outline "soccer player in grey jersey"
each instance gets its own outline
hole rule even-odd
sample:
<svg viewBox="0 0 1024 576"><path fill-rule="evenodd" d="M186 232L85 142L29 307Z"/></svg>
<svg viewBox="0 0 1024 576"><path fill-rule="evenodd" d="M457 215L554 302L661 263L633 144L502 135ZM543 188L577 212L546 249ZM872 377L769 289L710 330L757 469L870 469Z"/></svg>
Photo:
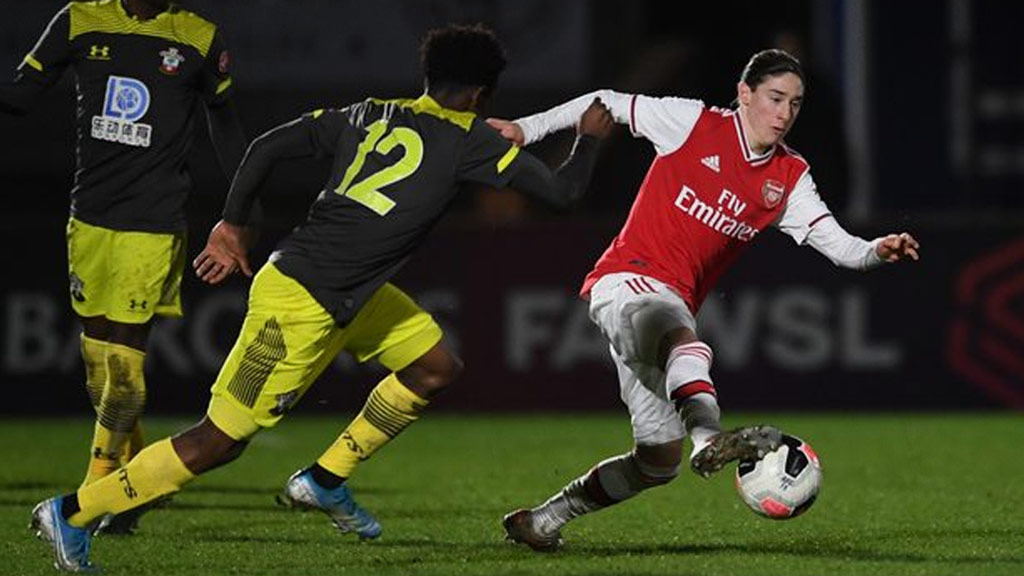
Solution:
<svg viewBox="0 0 1024 576"><path fill-rule="evenodd" d="M206 107L211 140L229 180L245 152L246 140L231 102L232 88L228 53L216 25L165 0L105 0L69 3L55 15L32 50L25 57L13 82L0 84L0 112L26 114L42 92L53 86L69 68L74 72L76 91L76 164L67 233L71 306L82 323L81 348L89 397L97 415L85 485L95 481L127 462L144 444L139 421L147 397L143 369L150 330L156 316L181 317L180 284L186 261L184 204L193 185L185 161L192 139L198 101ZM112 531L130 530L134 522L112 523Z"/></svg>
<svg viewBox="0 0 1024 576"><path fill-rule="evenodd" d="M614 121L600 102L591 103L580 119L573 154L556 172L503 138L478 117L506 62L494 33L481 27L454 26L429 33L422 46L426 93L409 100L367 100L339 110L318 110L272 130L254 141L233 182L223 215L195 263L198 276L214 284L237 270L251 274L241 227L267 173L276 162L288 158L333 156L333 170L304 223L284 240L252 281L247 314L241 332L216 381L207 415L191 428L148 447L120 471L72 494L51 498L35 507L34 521L53 541L59 564L69 570L89 566L87 525L102 514L122 512L178 490L197 475L236 459L258 431L276 425L339 352L346 351L360 361L375 359L391 372L373 389L363 409L319 459L287 480L281 503L324 511L341 531L372 539L382 534L380 523L354 500L346 481L359 465L418 418L433 396L451 383L461 370L461 363L443 342L441 329L429 314L388 281L414 251L467 182L500 188L511 187L557 206L567 206L582 197L594 167L597 141L608 134Z"/></svg>

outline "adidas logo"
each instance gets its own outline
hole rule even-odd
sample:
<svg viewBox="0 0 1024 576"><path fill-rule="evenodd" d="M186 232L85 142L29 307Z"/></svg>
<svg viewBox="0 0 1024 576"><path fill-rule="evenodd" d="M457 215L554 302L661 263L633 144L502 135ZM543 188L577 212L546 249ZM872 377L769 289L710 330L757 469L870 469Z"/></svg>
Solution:
<svg viewBox="0 0 1024 576"><path fill-rule="evenodd" d="M720 173L720 163L718 154L702 158L701 163L705 166L717 173Z"/></svg>

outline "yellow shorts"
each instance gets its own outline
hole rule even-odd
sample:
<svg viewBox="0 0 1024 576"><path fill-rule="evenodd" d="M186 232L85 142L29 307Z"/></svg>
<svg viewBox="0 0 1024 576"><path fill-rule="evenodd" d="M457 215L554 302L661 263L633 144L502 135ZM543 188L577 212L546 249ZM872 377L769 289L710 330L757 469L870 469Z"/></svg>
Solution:
<svg viewBox="0 0 1024 576"><path fill-rule="evenodd" d="M342 350L350 353L360 362L376 359L391 372L401 370L423 355L442 339L442 331L433 318L398 288L388 283L376 291L348 325L340 328L329 313L296 281L268 262L257 274L251 286L247 312L241 331L212 388L208 416L223 431L236 440L244 440L263 428L273 427L289 409L294 406L322 372Z"/></svg>
<svg viewBox="0 0 1024 576"><path fill-rule="evenodd" d="M75 312L82 317L103 316L112 321L131 324L145 324L155 315L182 316L180 289L186 254L184 233L154 233L114 230L90 225L71 217L67 226L67 240L71 303Z"/></svg>

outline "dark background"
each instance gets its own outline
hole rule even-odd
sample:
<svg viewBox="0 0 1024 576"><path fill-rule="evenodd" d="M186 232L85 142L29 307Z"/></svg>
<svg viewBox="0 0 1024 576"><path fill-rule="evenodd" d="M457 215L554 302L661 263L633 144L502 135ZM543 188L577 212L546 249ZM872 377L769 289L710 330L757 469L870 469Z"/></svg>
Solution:
<svg viewBox="0 0 1024 576"><path fill-rule="evenodd" d="M482 21L499 31L511 62L488 113L506 118L532 113L596 88L699 98L711 105L729 106L741 68L753 52L769 46L785 47L803 59L809 78L805 107L788 141L808 159L822 195L849 231L866 237L908 229L922 241L922 261L865 273L837 269L811 249L797 248L785 235L768 233L722 281L700 312L701 334L717 351L713 372L724 409L899 409L1024 408L1024 99L1020 2L955 0L902 3L820 1L714 3L486 1L191 0L182 4L219 23L231 51L237 103L248 133L254 136L309 109L343 105L367 97L410 97L422 92L416 47L425 30L445 23ZM605 346L575 295L581 280L623 221L654 152L622 127L605 145L587 200L572 215L555 215L509 191L466 191L433 236L395 281L435 314L468 366L465 376L435 404L438 409L524 410L617 408L617 389ZM64 232L73 165L73 78L69 75L24 117L1 116L0 191L5 212L0 237L7 259L0 295L0 357L6 394L0 413L84 412L88 409L78 351L78 328L67 299ZM147 362L150 412L198 412L241 321L247 284L241 277L213 289L188 278L184 286L186 320L160 323ZM253 258L261 263L276 241L302 219L326 174L326 164L309 161L281 164L266 185L267 222ZM190 161L197 188L189 203L191 258L218 217L227 184L201 125ZM6 0L0 27L0 69L12 73L62 2L48 0ZM357 409L381 372L342 357L302 402L304 411ZM563 133L531 148L554 166L564 157L572 135Z"/></svg>

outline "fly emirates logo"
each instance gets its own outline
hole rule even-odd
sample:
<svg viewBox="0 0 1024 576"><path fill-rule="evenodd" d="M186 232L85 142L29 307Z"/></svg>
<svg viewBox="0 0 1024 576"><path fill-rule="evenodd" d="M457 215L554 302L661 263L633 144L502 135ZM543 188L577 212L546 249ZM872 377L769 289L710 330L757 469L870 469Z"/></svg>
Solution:
<svg viewBox="0 0 1024 576"><path fill-rule="evenodd" d="M711 205L700 199L694 190L684 185L674 203L676 207L706 226L731 238L745 242L750 242L759 231L739 218L747 206L746 202L740 199L733 193L723 188L717 200L717 205Z"/></svg>

